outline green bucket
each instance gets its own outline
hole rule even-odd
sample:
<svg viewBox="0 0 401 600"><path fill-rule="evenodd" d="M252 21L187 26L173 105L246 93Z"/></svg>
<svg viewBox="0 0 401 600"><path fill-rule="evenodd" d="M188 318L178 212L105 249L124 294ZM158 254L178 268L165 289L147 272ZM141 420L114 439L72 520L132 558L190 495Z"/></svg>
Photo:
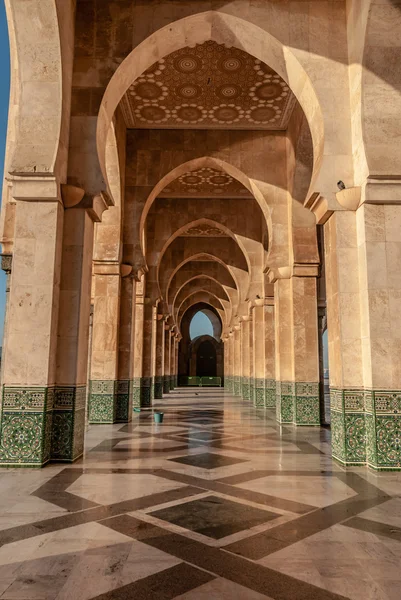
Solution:
<svg viewBox="0 0 401 600"><path fill-rule="evenodd" d="M163 421L164 413L162 412L154 412L154 420L156 424L161 424Z"/></svg>

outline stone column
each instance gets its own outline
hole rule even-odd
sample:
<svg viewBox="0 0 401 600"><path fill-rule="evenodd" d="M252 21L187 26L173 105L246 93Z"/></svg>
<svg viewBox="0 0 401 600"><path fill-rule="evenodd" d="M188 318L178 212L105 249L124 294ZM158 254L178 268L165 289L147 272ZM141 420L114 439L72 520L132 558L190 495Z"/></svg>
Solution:
<svg viewBox="0 0 401 600"><path fill-rule="evenodd" d="M56 375L57 332L63 221L64 210L57 189L57 183L50 178L45 186L42 182L21 182L13 187L13 195L16 200L15 217L15 234L13 250L13 268L11 274L6 334L4 338L3 383L0 452L0 463L4 466L43 466L50 458L54 395ZM45 198L41 195L45 189L49 192Z"/></svg>
<svg viewBox="0 0 401 600"><path fill-rule="evenodd" d="M264 371L265 383L265 407L268 408L276 409L276 365L275 342L275 328L274 297L266 297L264 301L264 335L265 367Z"/></svg>
<svg viewBox="0 0 401 600"><path fill-rule="evenodd" d="M227 335L224 340L224 387L226 391L230 391L230 339L228 335Z"/></svg>
<svg viewBox="0 0 401 600"><path fill-rule="evenodd" d="M118 378L119 330L121 280L119 263L102 263L96 261L93 268L94 272L94 303L90 384L89 407L89 423L113 423L117 421L117 411L120 422L123 415L117 404ZM123 412L125 417L127 411L125 407Z"/></svg>
<svg viewBox="0 0 401 600"><path fill-rule="evenodd" d="M241 321L241 393L243 400L250 400L250 332L251 325L249 316L242 316Z"/></svg>
<svg viewBox="0 0 401 600"><path fill-rule="evenodd" d="M163 388L163 393L165 394L169 393L170 389L170 362L171 342L170 327L166 322L164 325L164 365Z"/></svg>
<svg viewBox="0 0 401 600"><path fill-rule="evenodd" d="M250 402L255 403L255 392L254 369L254 336L253 315L250 309L249 332L249 398Z"/></svg>
<svg viewBox="0 0 401 600"><path fill-rule="evenodd" d="M117 407L116 422L128 422L132 420L133 389L134 367L135 343L136 286L137 281L132 269L126 275L122 272L121 285L119 335L118 373L117 392Z"/></svg>
<svg viewBox="0 0 401 600"><path fill-rule="evenodd" d="M230 394L234 395L234 391L235 371L235 334L234 330L232 330L229 335L230 355L230 389L229 387Z"/></svg>
<svg viewBox="0 0 401 600"><path fill-rule="evenodd" d="M235 325L234 328L234 383L234 396L242 396L241 375L241 336L240 325Z"/></svg>
<svg viewBox="0 0 401 600"><path fill-rule="evenodd" d="M279 374L279 380L277 392L277 418L280 423L293 423L297 425L320 425L319 400L319 362L318 341L316 277L294 276L290 279L277 281L275 287L276 309L276 355Z"/></svg>
<svg viewBox="0 0 401 600"><path fill-rule="evenodd" d="M254 405L257 407L265 407L265 331L263 298L262 300L256 300L252 310L253 344L253 364L254 386Z"/></svg>
<svg viewBox="0 0 401 600"><path fill-rule="evenodd" d="M174 387L178 387L178 378L179 374L178 370L179 358L179 346L181 338L180 336L176 336L175 353L175 372Z"/></svg>
<svg viewBox="0 0 401 600"><path fill-rule="evenodd" d="M85 419L85 408L89 343L89 328L90 324L92 257L94 232L94 219L99 220L99 216L84 208L76 207L65 209L64 220L59 308L56 381L53 416L51 459L71 461L82 455L84 443Z"/></svg>
<svg viewBox="0 0 401 600"><path fill-rule="evenodd" d="M397 205L364 204L355 212L342 211L334 213L325 226L327 306L331 406L332 447L333 457L347 465L366 464L378 470L401 469L401 445L400 441L401 421L401 371L399 358L401 349L401 207ZM385 189L385 181L377 187Z"/></svg>
<svg viewBox="0 0 401 600"><path fill-rule="evenodd" d="M150 407L154 396L154 353L155 331L155 313L156 309L148 298L145 298L144 306L143 331L143 344L142 367L142 377L140 385L141 392L141 407Z"/></svg>
<svg viewBox="0 0 401 600"><path fill-rule="evenodd" d="M164 368L165 336L165 321L163 315L157 314L156 331L155 366L155 382L154 393L156 399L161 399L163 396Z"/></svg>
<svg viewBox="0 0 401 600"><path fill-rule="evenodd" d="M175 333L172 329L170 332L170 370L169 368L170 376L170 390L174 390L175 384Z"/></svg>
<svg viewBox="0 0 401 600"><path fill-rule="evenodd" d="M133 407L141 407L141 388L143 368L143 345L144 323L144 275L141 280L137 282L135 300L135 322L134 331L133 382L132 386L133 394Z"/></svg>

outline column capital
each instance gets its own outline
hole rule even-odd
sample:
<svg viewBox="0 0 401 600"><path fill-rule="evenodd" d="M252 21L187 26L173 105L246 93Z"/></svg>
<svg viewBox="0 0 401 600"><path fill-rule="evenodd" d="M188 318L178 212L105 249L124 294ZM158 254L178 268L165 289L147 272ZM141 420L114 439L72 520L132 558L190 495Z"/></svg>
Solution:
<svg viewBox="0 0 401 600"><path fill-rule="evenodd" d="M12 267L12 258L13 258L12 254L10 254L2 253L1 255L0 253L1 259L1 269L6 272L5 273L9 275L11 273Z"/></svg>
<svg viewBox="0 0 401 600"><path fill-rule="evenodd" d="M96 195L87 194L84 189L79 187L68 184L61 184L61 197L65 209L80 208L85 209L93 222L101 222L103 212L109 208L111 202L110 197L102 192Z"/></svg>

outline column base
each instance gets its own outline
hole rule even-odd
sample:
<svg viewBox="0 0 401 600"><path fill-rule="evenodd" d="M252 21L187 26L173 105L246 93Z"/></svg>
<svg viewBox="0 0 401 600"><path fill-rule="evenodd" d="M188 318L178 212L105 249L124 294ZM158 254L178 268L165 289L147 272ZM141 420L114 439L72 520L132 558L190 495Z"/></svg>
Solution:
<svg viewBox="0 0 401 600"><path fill-rule="evenodd" d="M164 382L162 376L155 376L154 381L154 398L157 399L162 399L163 397L163 386Z"/></svg>
<svg viewBox="0 0 401 600"><path fill-rule="evenodd" d="M278 422L292 424L299 426L320 426L319 382L276 382L276 414Z"/></svg>
<svg viewBox="0 0 401 600"><path fill-rule="evenodd" d="M293 424L300 426L320 426L320 413L319 390L319 382L296 382L295 385L294 412L294 417Z"/></svg>
<svg viewBox="0 0 401 600"><path fill-rule="evenodd" d="M293 422L294 410L295 382L288 382L276 381L276 418L279 423L287 423L289 424Z"/></svg>
<svg viewBox="0 0 401 600"><path fill-rule="evenodd" d="M50 461L73 462L82 455L84 443L86 386L76 386L12 387L4 386L3 390L0 447L0 466L7 467L42 467Z"/></svg>
<svg viewBox="0 0 401 600"><path fill-rule="evenodd" d="M265 408L265 380L262 378L254 378L254 387L253 402L255 407L260 408Z"/></svg>
<svg viewBox="0 0 401 600"><path fill-rule="evenodd" d="M392 470L401 471L401 391L349 389L345 390L330 388L332 444L332 457L345 466L366 465L376 470L383 471Z"/></svg>
<svg viewBox="0 0 401 600"><path fill-rule="evenodd" d="M245 400L249 400L250 398L250 378L248 377L242 377L241 380L241 394L243 399Z"/></svg>
<svg viewBox="0 0 401 600"><path fill-rule="evenodd" d="M276 409L276 381L273 379L264 379L264 390L265 396L264 400L265 404L265 408Z"/></svg>
<svg viewBox="0 0 401 600"><path fill-rule="evenodd" d="M164 376L163 379L163 394L168 394L170 390L170 376Z"/></svg>
<svg viewBox="0 0 401 600"><path fill-rule="evenodd" d="M90 385L88 409L88 420L90 424L105 423L115 423L117 410L117 382L114 380L91 380Z"/></svg>
<svg viewBox="0 0 401 600"><path fill-rule="evenodd" d="M51 441L54 397L54 387L7 387L3 386L0 446L0 466L5 467L42 467L51 459Z"/></svg>
<svg viewBox="0 0 401 600"><path fill-rule="evenodd" d="M175 377L174 375L170 375L170 389L171 391L174 390L175 386Z"/></svg>
<svg viewBox="0 0 401 600"><path fill-rule="evenodd" d="M254 378L250 378L249 387L249 399L252 404L255 405L255 383Z"/></svg>
<svg viewBox="0 0 401 600"><path fill-rule="evenodd" d="M85 422L86 386L58 386L54 388L54 400L52 429L51 452L51 460L73 462L83 454L84 446Z"/></svg>
<svg viewBox="0 0 401 600"><path fill-rule="evenodd" d="M241 396L242 385L241 381L241 377L237 376L235 376L234 379L234 387L233 391L235 396Z"/></svg>
<svg viewBox="0 0 401 600"><path fill-rule="evenodd" d="M129 380L117 380L116 407L116 413L115 422L120 423L129 423L132 419L132 404L131 400L132 396L132 382Z"/></svg>
<svg viewBox="0 0 401 600"><path fill-rule="evenodd" d="M133 379L133 406L135 407L146 408L151 407L154 396L154 378L150 377L139 377Z"/></svg>

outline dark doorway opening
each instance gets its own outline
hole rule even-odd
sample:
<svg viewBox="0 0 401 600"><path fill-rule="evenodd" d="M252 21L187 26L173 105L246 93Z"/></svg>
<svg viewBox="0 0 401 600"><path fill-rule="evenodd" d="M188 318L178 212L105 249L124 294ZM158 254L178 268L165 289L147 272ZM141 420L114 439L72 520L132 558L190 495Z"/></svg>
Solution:
<svg viewBox="0 0 401 600"><path fill-rule="evenodd" d="M208 340L202 342L199 346L197 350L196 363L196 375L199 377L215 377L217 374L217 359L216 350L212 342Z"/></svg>

